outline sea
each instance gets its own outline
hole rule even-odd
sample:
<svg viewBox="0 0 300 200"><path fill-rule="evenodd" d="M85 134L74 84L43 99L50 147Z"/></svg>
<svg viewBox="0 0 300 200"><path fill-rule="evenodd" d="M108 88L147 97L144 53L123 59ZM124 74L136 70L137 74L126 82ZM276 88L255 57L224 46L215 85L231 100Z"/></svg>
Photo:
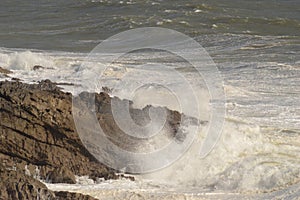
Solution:
<svg viewBox="0 0 300 200"><path fill-rule="evenodd" d="M300 0L168 0L66 0L62 1L56 0L1 0L0 13L0 67L11 70L9 77L0 76L1 81L16 78L23 82L32 83L47 79L61 84L62 90L75 94L83 90L100 92L109 90L111 96L132 100L135 107L142 108L148 105L167 107L198 119L201 125L192 143L177 159L162 167L151 171L134 173L135 182L127 179L94 181L86 177L77 177L77 185L45 183L50 189L72 191L91 195L101 199L300 199ZM100 74L101 60L92 60L90 55L98 45L123 33L129 37L129 41L120 41L120 50L126 45L133 45L146 35L153 39L160 36L160 30L171 30L198 43L205 52L213 66L202 71L191 67L189 62L171 52L140 49L126 53L123 57L116 60ZM221 115L221 119L217 125L218 133L214 139L214 145L204 157L199 154L201 145L209 133L210 125L216 126L213 115ZM214 83L221 86L222 91L218 97L212 97L211 87ZM224 112L212 109L212 100L221 100ZM189 91L182 82L186 82L196 89L195 93ZM143 35L136 34L135 30L145 30ZM35 65L43 66L36 70L32 70ZM177 49L176 52L185 52L185 49ZM120 173L128 173L125 167ZM195 114L194 107L200 111ZM98 82L93 85L90 80ZM166 69L163 65L172 66ZM211 69L213 73L205 73ZM195 104L192 95L197 100Z"/></svg>

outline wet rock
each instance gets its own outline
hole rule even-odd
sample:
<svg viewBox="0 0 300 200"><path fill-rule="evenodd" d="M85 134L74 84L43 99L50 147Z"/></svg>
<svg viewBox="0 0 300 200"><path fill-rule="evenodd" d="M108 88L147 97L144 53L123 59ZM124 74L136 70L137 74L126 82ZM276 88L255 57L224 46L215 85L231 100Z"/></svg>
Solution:
<svg viewBox="0 0 300 200"><path fill-rule="evenodd" d="M102 91L109 94L112 92L112 89L107 87L102 87Z"/></svg>
<svg viewBox="0 0 300 200"><path fill-rule="evenodd" d="M13 81L21 81L21 79L13 77L13 78L10 79Z"/></svg>
<svg viewBox="0 0 300 200"><path fill-rule="evenodd" d="M100 175L107 177L116 177L114 170L108 168L97 161L86 149L82 144L80 139L76 131L72 115L72 97L70 93L61 92L57 86L48 80L44 80L37 84L26 84L19 82L0 82L0 157L5 158L6 167L13 167L24 171L24 165L32 165L31 174L38 174L42 179L46 179L49 173L58 167L64 167L73 173L80 176L89 175L96 172Z"/></svg>
<svg viewBox="0 0 300 200"><path fill-rule="evenodd" d="M0 68L0 73L3 74L7 75L8 74L13 73L9 70L5 69L1 67Z"/></svg>
<svg viewBox="0 0 300 200"><path fill-rule="evenodd" d="M58 191L60 192L55 192L56 198L56 200L97 200L97 199L92 197L88 195L85 195L78 193L67 192L63 191Z"/></svg>
<svg viewBox="0 0 300 200"><path fill-rule="evenodd" d="M85 147L82 143L76 130L72 113L72 95L69 93L65 93L54 83L49 80L45 80L35 84L26 84L19 82L13 82L5 81L0 83L0 159L6 168L14 169L25 176L25 173L29 175L28 184L35 180L34 178L40 178L45 180L48 178L55 182L75 183L74 175L83 176L88 176L96 181L97 178L112 179L116 179L120 177L114 170L98 162L95 158ZM141 140L137 142L134 138L130 137L119 128L115 121L112 113L111 104L112 100L121 103L130 104L130 113L137 124L145 125L150 121L149 112L150 106L143 109L136 109L132 108L132 102L111 97L106 93L95 94L95 103L96 115L102 128L114 144L120 147L134 152L139 150L140 146L147 147L149 140ZM167 114L167 120L165 124L164 131L167 137L178 139L179 142L183 140L185 135L180 130L180 124L182 115L178 112L165 109ZM160 137L153 137L151 143L160 145ZM87 93L82 93L79 98L83 100L92 94Z"/></svg>
<svg viewBox="0 0 300 200"><path fill-rule="evenodd" d="M74 174L68 169L64 167L59 167L49 173L47 177L47 180L52 183L65 183L74 184L76 183L76 179Z"/></svg>
<svg viewBox="0 0 300 200"><path fill-rule="evenodd" d="M64 191L58 191L54 192L48 189L44 184L32 177L25 174L21 171L14 169L8 169L1 165L0 166L0 200L34 199L57 200L97 200L90 196L77 193L68 192Z"/></svg>
<svg viewBox="0 0 300 200"><path fill-rule="evenodd" d="M17 170L9 170L2 166L0 166L0 199L6 200L27 199L55 199L55 196L53 192L47 189L47 187L42 183L32 177L25 175L24 173Z"/></svg>
<svg viewBox="0 0 300 200"><path fill-rule="evenodd" d="M36 71L37 70L44 69L46 68L40 65L35 65L34 67L33 65L33 70Z"/></svg>
<svg viewBox="0 0 300 200"><path fill-rule="evenodd" d="M35 67L34 65L32 69L35 71L45 69L55 69L51 67L46 67L39 65L35 65Z"/></svg>

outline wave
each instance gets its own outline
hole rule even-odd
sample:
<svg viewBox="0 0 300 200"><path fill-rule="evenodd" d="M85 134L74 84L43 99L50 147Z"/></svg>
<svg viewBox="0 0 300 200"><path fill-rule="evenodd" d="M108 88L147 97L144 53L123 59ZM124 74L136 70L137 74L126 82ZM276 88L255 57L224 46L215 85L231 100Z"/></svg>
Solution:
<svg viewBox="0 0 300 200"><path fill-rule="evenodd" d="M10 77L19 79L24 82L30 83L35 82L42 80L49 79L54 82L67 82L71 83L74 82L74 74L79 67L81 63L85 56L85 54L79 53L64 52L54 51L44 51L24 49L14 49L0 48L0 66L13 72L9 77L1 78L3 79L10 80ZM35 66L40 66L42 67L35 68Z"/></svg>
<svg viewBox="0 0 300 200"><path fill-rule="evenodd" d="M137 181L145 182L150 181L160 189L164 187L171 188L175 191L194 191L226 192L244 193L245 192L267 192L284 190L287 186L292 187L300 181L300 163L299 159L300 145L300 132L296 130L291 131L290 129L282 130L278 128L267 126L262 126L257 123L252 123L245 118L240 118L228 115L225 123L222 135L214 150L208 156L203 159L199 158L199 149L206 133L208 126L204 126L188 152L184 155L172 165L159 171L153 173L140 175L136 176ZM49 79L55 82L63 82L78 83L78 73L82 73L86 75L93 75L92 68L81 68L80 66L86 55L66 52L43 52L34 50L10 49L2 48L0 52L0 65L5 68L14 71L11 76L19 78L26 82L32 82L44 79ZM151 78L151 71L144 69L139 71L133 67L129 69L121 64L123 63L117 63L118 65L107 71L107 84L123 76L124 74L132 72L137 73L140 79ZM225 88L226 93L231 95L232 99L237 96L241 96L247 99L259 94L253 91L249 91L244 88L237 85L227 85ZM136 107L144 107L148 101L142 94L134 98ZM33 70L33 65L40 65L46 68L42 70ZM173 109L177 109L174 102L170 101L165 103ZM144 88L149 94L154 95L154 90L149 90L149 88ZM123 90L118 94L126 96L129 91ZM208 98L204 90L200 95L204 99ZM282 65L283 70L291 66ZM231 104L227 103L227 109L230 109ZM158 90L162 93L165 92L162 88ZM132 81L139 81L139 79L129 80ZM141 77L144 73L148 76ZM203 107L204 111L208 107ZM73 88L64 88L71 90ZM242 70L248 69L243 67ZM248 111L252 109L251 106Z"/></svg>
<svg viewBox="0 0 300 200"><path fill-rule="evenodd" d="M97 198L103 198L112 197L126 199L138 198L155 199L161 198L166 199L208 199L212 198L223 199L239 199L243 198L264 199L272 199L276 197L287 198L296 198L300 193L299 187L300 181L300 163L298 155L300 151L300 133L292 135L287 135L278 131L277 129L262 127L228 119L227 118L222 136L216 147L206 158L202 159L198 156L200 143L204 136L200 133L198 138L186 154L172 165L159 171L148 174L136 175L134 183L128 180L113 180L94 182L80 180L77 185L46 184L51 190L64 190L89 194Z"/></svg>

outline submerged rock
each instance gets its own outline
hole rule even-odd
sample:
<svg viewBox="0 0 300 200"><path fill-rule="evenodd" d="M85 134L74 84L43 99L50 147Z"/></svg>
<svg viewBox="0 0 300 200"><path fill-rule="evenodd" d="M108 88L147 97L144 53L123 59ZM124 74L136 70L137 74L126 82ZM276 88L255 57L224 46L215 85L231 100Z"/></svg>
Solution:
<svg viewBox="0 0 300 200"><path fill-rule="evenodd" d="M39 65L35 65L35 67L34 65L32 69L35 71L45 69L55 69L51 67L46 67Z"/></svg>
<svg viewBox="0 0 300 200"><path fill-rule="evenodd" d="M13 72L9 70L4 68L0 67L0 73L3 74L7 75L8 74L12 73Z"/></svg>
<svg viewBox="0 0 300 200"><path fill-rule="evenodd" d="M5 78L10 76L7 75L13 73L11 71L4 68L0 67L0 78Z"/></svg>
<svg viewBox="0 0 300 200"><path fill-rule="evenodd" d="M34 66L33 67L34 72L35 71L40 69L44 69L46 68L40 65L36 65Z"/></svg>

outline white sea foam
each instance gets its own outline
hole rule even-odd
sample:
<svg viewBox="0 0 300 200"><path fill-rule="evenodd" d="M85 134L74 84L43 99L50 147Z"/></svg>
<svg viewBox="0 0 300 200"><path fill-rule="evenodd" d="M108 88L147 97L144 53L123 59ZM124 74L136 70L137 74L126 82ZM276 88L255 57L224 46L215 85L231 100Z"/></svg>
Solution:
<svg viewBox="0 0 300 200"><path fill-rule="evenodd" d="M300 194L299 183L300 163L297 156L300 149L300 135L288 138L280 135L274 136L276 130L264 129L254 125L241 124L233 120L227 119L224 132L217 146L210 155L203 159L197 156L202 135L199 139L184 156L171 166L151 174L135 175L136 181L131 181L127 179L101 181L94 184L88 181L87 177L80 177L80 181L76 185L62 184L46 184L48 188L58 191L62 190L67 191L78 192L91 195L99 199L159 199L242 199L246 198L257 199L272 199L279 196L287 198L292 197L296 197ZM285 142L281 142L284 138ZM285 155L281 154L285 151Z"/></svg>
<svg viewBox="0 0 300 200"><path fill-rule="evenodd" d="M228 98L227 105L228 114L222 135L215 149L206 157L202 160L198 155L199 149L205 136L206 125L204 126L197 139L187 153L171 166L151 174L136 175L137 181L133 182L128 180L106 181L100 181L96 183L86 178L77 177L77 185L46 184L51 190L66 190L87 193L101 199L106 199L114 197L128 199L135 198L196 199L205 198L211 194L214 198L229 197L235 198L253 196L259 198L260 194L255 196L257 192L279 191L278 195L289 196L291 191L299 192L296 183L300 181L300 163L299 159L300 145L300 136L298 122L297 88L287 88L283 82L298 86L299 77L294 75L300 70L292 64L274 63L260 63L257 67L261 72L258 77L251 68L235 68L229 73L223 72L231 80L225 83L225 91ZM55 82L63 82L80 84L85 82L81 78L95 77L93 68L97 63L90 62L90 67L80 67L86 55L62 52L47 52L1 49L0 54L0 66L14 72L9 76L19 78L25 82L30 83L45 79L49 79ZM148 104L162 103L163 98L168 100L162 105L180 111L180 104L172 98L172 94L166 88L150 85L139 89L133 97L124 87L115 87L111 94L124 98L132 99L135 107L141 108ZM111 88L117 85L121 78L130 73L135 74L128 81L138 82L146 79L150 80L154 78L171 83L181 87L178 83L172 81L172 77L164 78L164 72L156 72L149 69L138 69L133 66L128 67L118 63L106 70L102 79L96 85L96 90L101 91L103 85ZM205 116L209 110L209 104L202 104L200 110L204 113L202 120L209 120L209 115ZM205 102L209 102L209 95L204 87L198 94ZM33 71L33 65L42 65L45 69ZM70 86L63 86L66 91L74 92L74 88ZM268 94L264 89L267 84L272 84ZM290 96L281 95L283 90L290 92ZM273 80L267 77L277 77L278 82L270 82ZM240 73L244 73L247 79L243 80ZM187 72L187 78L194 79ZM267 74L263 80L263 73ZM149 95L153 98L145 98ZM184 87L179 90L184 91ZM237 194L227 194L232 192Z"/></svg>
<svg viewBox="0 0 300 200"><path fill-rule="evenodd" d="M17 49L19 50L3 49L3 47L0 51L0 66L13 72L9 77L17 78L24 82L29 83L37 82L45 79L49 79L54 82L63 83L71 83L75 82L74 75L78 69L81 62L82 62L84 54L79 54L63 52L42 52L34 50L29 50ZM38 65L43 67L42 68L34 71L33 68ZM10 80L10 78L4 78L2 79ZM68 85L65 89L68 90Z"/></svg>

